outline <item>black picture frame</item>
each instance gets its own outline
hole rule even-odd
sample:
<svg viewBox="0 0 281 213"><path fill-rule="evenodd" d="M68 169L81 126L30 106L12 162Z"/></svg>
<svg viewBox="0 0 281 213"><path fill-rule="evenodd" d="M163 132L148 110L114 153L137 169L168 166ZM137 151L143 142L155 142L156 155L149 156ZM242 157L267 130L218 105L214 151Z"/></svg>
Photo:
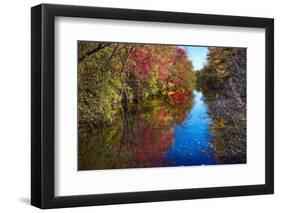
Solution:
<svg viewBox="0 0 281 213"><path fill-rule="evenodd" d="M147 202L205 198L215 198L219 197L270 194L274 193L274 19L232 16L155 11L105 8L99 7L73 6L46 4L42 4L31 8L31 125L31 204L37 207L45 209L50 208L70 207L113 204ZM54 164L55 122L55 87L54 83L55 73L54 64L55 56L54 52L55 48L54 43L54 21L57 16L69 17L92 18L154 22L228 26L246 27L255 28L264 28L266 33L265 63L266 103L266 109L265 164L265 184L258 185L232 186L207 188L154 191L103 194L62 196L56 197L54 194L55 184L54 180L55 176Z"/></svg>

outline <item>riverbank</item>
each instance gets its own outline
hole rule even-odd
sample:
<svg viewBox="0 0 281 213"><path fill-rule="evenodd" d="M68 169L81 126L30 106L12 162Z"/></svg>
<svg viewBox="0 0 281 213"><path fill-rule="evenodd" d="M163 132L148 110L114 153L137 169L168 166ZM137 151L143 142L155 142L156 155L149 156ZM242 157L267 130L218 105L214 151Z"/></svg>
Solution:
<svg viewBox="0 0 281 213"><path fill-rule="evenodd" d="M246 163L246 108L244 104L239 106L235 100L229 98L218 92L211 91L205 92L206 102L209 107L209 114L213 121L210 127L213 136L212 141L217 156L216 157L217 164L229 164Z"/></svg>

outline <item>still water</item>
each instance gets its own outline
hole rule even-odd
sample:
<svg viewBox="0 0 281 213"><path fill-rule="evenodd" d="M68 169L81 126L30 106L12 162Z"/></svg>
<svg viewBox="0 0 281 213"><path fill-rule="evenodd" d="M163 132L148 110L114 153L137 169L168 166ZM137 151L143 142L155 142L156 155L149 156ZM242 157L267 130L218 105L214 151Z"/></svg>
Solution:
<svg viewBox="0 0 281 213"><path fill-rule="evenodd" d="M195 90L193 93L193 106L189 113L182 124L174 126L174 143L170 149L165 157L166 161L171 165L177 166L198 165L208 165L214 163L214 155L213 146L211 142L211 138L212 136L210 130L211 120L208 113L208 107L204 101L203 93Z"/></svg>
<svg viewBox="0 0 281 213"><path fill-rule="evenodd" d="M205 103L203 94L199 91L193 91L193 94L187 99L177 99L175 103L168 103L159 98L151 100L134 110L127 113L126 118L118 112L111 127L100 128L92 132L80 133L79 144L79 170L100 169L140 168L151 167L183 166L200 165L208 165L215 164L215 155L210 127L212 121L209 115L207 103Z"/></svg>

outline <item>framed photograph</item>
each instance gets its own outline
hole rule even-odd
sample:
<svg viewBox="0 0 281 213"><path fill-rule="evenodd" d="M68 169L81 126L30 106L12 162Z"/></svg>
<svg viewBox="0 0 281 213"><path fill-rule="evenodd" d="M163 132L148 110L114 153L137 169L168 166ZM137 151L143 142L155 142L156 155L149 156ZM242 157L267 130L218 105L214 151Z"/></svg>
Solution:
<svg viewBox="0 0 281 213"><path fill-rule="evenodd" d="M129 203L268 194L274 193L274 20L269 18L246 17L108 8L43 4L31 8L31 26L32 54L31 73L32 107L31 204L40 208L52 208Z"/></svg>

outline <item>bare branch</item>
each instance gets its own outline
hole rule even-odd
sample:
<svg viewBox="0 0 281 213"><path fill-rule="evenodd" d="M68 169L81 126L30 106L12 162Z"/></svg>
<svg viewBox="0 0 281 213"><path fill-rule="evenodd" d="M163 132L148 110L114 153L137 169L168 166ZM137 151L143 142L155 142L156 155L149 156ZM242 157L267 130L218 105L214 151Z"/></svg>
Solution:
<svg viewBox="0 0 281 213"><path fill-rule="evenodd" d="M110 45L112 43L107 43L103 45L99 43L99 45L95 48L89 51L85 54L83 56L79 57L79 63L80 63L86 59L86 58L102 49Z"/></svg>

